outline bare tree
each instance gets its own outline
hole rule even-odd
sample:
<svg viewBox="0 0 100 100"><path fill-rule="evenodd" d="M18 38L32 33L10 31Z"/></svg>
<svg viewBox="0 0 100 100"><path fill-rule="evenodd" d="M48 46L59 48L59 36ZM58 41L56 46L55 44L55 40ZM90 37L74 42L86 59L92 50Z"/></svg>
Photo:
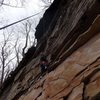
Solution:
<svg viewBox="0 0 100 100"><path fill-rule="evenodd" d="M35 37L32 37L32 33L33 35L34 36L34 31L32 27L32 23L33 24L35 23L31 20L28 20L22 23L22 27L20 29L20 34L21 32L24 38L24 44L22 48L22 56L24 57L26 52L30 46L34 45L32 44L36 45L34 44L35 38Z"/></svg>
<svg viewBox="0 0 100 100"><path fill-rule="evenodd" d="M1 6L4 2L4 0L1 0L0 3Z"/></svg>
<svg viewBox="0 0 100 100"><path fill-rule="evenodd" d="M15 52L16 60L15 64L16 62L15 66L18 66L21 58L21 46L19 42L19 37L18 37L15 42L14 46Z"/></svg>
<svg viewBox="0 0 100 100"><path fill-rule="evenodd" d="M14 0L17 2L14 4L13 5L11 0L1 0L0 3L0 8L2 6L6 6L18 8L22 8L22 4L21 3L23 2L20 2L20 7L18 1L20 0ZM23 1L25 0L21 0ZM6 1L6 2L5 3L5 1Z"/></svg>
<svg viewBox="0 0 100 100"><path fill-rule="evenodd" d="M0 84L2 85L2 84L6 75L7 78L7 74L8 75L10 71L9 66L11 66L13 59L14 59L16 58L11 56L12 52L13 52L11 47L10 44L10 38L12 34L8 34L8 36L4 35L6 34L4 32L3 35L4 39L2 44L0 46L1 50L0 55L0 59L1 73L1 79L0 80L1 80Z"/></svg>
<svg viewBox="0 0 100 100"><path fill-rule="evenodd" d="M23 31L24 29L23 33L25 36L25 44L22 50L22 56L24 57L26 49L28 45L28 41L30 36L29 34L31 30L31 23L27 20L28 21L26 23L23 23L24 27Z"/></svg>
<svg viewBox="0 0 100 100"><path fill-rule="evenodd" d="M51 3L55 0L43 0L41 1L47 5L47 6L50 5L51 5Z"/></svg>

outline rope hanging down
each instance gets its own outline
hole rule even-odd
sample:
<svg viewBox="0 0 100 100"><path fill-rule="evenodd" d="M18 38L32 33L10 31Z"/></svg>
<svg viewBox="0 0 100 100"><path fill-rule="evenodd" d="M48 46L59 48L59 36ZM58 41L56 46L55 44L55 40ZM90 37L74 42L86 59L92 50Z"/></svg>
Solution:
<svg viewBox="0 0 100 100"><path fill-rule="evenodd" d="M35 16L41 13L44 9L41 9L43 10L35 14L25 18L18 21L12 23L4 26L0 28L0 30L4 29L11 26L23 21Z"/></svg>

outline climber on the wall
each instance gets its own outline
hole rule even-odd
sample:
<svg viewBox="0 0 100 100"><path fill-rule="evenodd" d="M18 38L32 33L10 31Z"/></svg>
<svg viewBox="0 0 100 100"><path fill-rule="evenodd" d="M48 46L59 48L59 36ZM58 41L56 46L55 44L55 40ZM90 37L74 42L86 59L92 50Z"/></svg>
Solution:
<svg viewBox="0 0 100 100"><path fill-rule="evenodd" d="M43 73L47 70L48 64L48 60L47 60L45 55L42 55L40 59L40 63L41 71L41 75L43 75Z"/></svg>

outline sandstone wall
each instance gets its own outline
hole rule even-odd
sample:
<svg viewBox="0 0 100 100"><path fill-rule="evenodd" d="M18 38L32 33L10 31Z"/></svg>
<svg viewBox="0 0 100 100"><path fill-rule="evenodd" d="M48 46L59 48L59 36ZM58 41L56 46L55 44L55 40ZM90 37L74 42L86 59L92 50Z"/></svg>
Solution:
<svg viewBox="0 0 100 100"><path fill-rule="evenodd" d="M51 8L49 8L37 27L38 32L36 32L36 36L38 37L38 44L34 53L33 59L26 65L23 66L14 77L12 81L10 80L8 85L5 87L4 85L0 94L0 100L100 100L100 1L98 0L59 0L61 1L55 0L51 7L55 8L55 14L53 11L52 21L49 20L47 29L44 34L38 36L38 34L41 34L41 29L39 32L39 29L42 24L43 20L47 19L49 15L48 11L52 12ZM40 78L40 70L39 63L40 55L41 51L47 55L48 60L50 64L47 73L46 71L44 76L41 80ZM52 6L56 5L56 8Z"/></svg>

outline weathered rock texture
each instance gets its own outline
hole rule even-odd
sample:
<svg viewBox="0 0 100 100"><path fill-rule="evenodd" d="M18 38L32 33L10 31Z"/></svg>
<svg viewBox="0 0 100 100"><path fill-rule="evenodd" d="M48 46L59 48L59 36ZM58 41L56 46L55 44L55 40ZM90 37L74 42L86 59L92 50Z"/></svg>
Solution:
<svg viewBox="0 0 100 100"><path fill-rule="evenodd" d="M35 48L33 51L34 53L32 58L26 62L24 62L28 60L23 60L22 62L15 72L14 76L12 78L8 78L8 79L2 87L2 89L0 93L0 100L100 100L100 1L98 0L55 0L51 7L47 10L36 29L37 29L36 36L38 40L38 44L35 51ZM40 69L39 64L40 54L43 53L47 55L48 60L50 64L47 71L42 79L40 79ZM25 56L27 57L23 59L26 59L31 56L27 55ZM5 84L8 82L10 84ZM29 50L32 52L32 49Z"/></svg>

